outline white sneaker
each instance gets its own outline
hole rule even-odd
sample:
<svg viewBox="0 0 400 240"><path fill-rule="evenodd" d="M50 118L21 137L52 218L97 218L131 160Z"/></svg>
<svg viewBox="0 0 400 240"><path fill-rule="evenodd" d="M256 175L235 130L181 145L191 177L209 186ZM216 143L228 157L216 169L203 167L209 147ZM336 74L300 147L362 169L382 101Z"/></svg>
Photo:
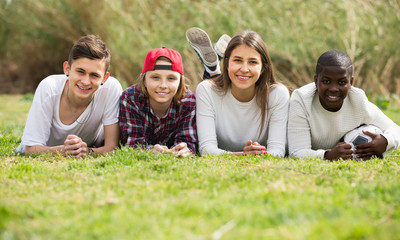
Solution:
<svg viewBox="0 0 400 240"><path fill-rule="evenodd" d="M226 34L223 34L215 44L213 48L214 48L214 50L217 54L220 60L223 59L226 48L231 39L231 37Z"/></svg>
<svg viewBox="0 0 400 240"><path fill-rule="evenodd" d="M189 43L191 45L198 55L202 63L208 67L213 67L217 66L219 62L218 57L216 53L213 48L212 44L209 37L206 32L199 28L194 27L189 29L186 32L186 36L187 40Z"/></svg>

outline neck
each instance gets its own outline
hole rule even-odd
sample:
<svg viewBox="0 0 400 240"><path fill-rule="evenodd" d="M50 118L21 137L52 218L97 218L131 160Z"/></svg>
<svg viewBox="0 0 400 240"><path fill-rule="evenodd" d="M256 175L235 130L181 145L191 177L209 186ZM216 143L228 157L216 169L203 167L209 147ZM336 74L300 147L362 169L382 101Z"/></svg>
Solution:
<svg viewBox="0 0 400 240"><path fill-rule="evenodd" d="M73 93L72 88L69 84L68 80L64 88L64 93L65 99L70 106L75 109L80 108L86 108L90 103L93 99L93 95L91 98L85 99L77 99Z"/></svg>
<svg viewBox="0 0 400 240"><path fill-rule="evenodd" d="M161 103L163 104L157 103L155 102L150 99L150 105L155 115L160 118L164 117L168 110L171 104L172 100L166 103Z"/></svg>

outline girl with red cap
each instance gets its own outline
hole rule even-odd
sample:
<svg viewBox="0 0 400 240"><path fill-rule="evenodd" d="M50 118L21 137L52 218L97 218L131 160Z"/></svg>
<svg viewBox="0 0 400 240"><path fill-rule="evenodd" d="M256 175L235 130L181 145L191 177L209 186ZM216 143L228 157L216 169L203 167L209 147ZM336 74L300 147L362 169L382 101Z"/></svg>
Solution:
<svg viewBox="0 0 400 240"><path fill-rule="evenodd" d="M120 99L120 112L119 116L121 133L122 144L127 146L137 148L152 149L154 153L172 153L180 157L185 157L190 156L196 153L197 138L195 112L195 95L186 87L183 72L183 67L181 55L176 50L165 48L157 48L149 51L145 59L139 83L131 86L124 91Z"/></svg>

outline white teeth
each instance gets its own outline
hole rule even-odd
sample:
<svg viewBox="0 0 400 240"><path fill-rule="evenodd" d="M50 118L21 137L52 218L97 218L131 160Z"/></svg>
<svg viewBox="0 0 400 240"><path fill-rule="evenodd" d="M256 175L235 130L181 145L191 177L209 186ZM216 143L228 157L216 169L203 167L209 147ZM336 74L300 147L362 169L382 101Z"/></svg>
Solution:
<svg viewBox="0 0 400 240"><path fill-rule="evenodd" d="M90 90L90 88L84 88L79 86L77 87L83 90Z"/></svg>
<svg viewBox="0 0 400 240"><path fill-rule="evenodd" d="M340 98L337 96L328 96L328 98L332 100L336 100Z"/></svg>
<svg viewBox="0 0 400 240"><path fill-rule="evenodd" d="M249 79L251 77L241 76L236 76L240 79Z"/></svg>

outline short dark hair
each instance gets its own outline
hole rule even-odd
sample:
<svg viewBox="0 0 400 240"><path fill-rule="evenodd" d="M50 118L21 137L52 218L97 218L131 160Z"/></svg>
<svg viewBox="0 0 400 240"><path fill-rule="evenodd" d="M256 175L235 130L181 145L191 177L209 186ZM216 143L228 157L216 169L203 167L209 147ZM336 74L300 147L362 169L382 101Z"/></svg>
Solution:
<svg viewBox="0 0 400 240"><path fill-rule="evenodd" d="M73 46L70 52L68 60L69 65L71 66L74 60L81 58L98 59L100 60L105 59L106 61L105 68L105 72L107 72L111 61L111 53L104 42L98 36L92 35L87 35L80 38Z"/></svg>
<svg viewBox="0 0 400 240"><path fill-rule="evenodd" d="M349 73L351 77L353 72L353 67L351 58L345 53L340 51L335 50L331 50L322 54L318 59L316 67L316 75L317 75L321 72L322 72L323 68L327 66L339 66L347 68L348 73Z"/></svg>

